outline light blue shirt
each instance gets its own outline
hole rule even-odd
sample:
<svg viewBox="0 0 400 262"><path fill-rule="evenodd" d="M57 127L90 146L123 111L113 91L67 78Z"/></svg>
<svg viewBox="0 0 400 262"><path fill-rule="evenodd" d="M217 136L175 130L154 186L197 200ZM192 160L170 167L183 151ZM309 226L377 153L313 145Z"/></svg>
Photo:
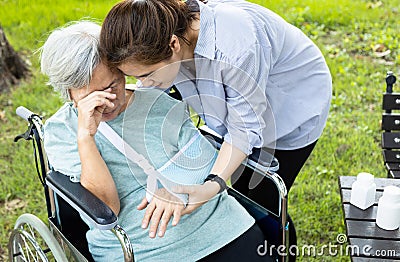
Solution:
<svg viewBox="0 0 400 262"><path fill-rule="evenodd" d="M200 29L194 55L196 68L195 72L183 66L174 83L182 96L205 121L208 126L223 136L227 142L233 144L247 154L251 153L252 147L269 147L286 150L301 148L317 140L323 131L328 115L332 90L331 75L321 52L311 40L297 28L289 24L276 14L266 8L249 2L238 0L220 1L212 0L205 4L199 1L200 11Z"/></svg>
<svg viewBox="0 0 400 262"><path fill-rule="evenodd" d="M121 208L118 217L119 224L126 230L132 243L136 261L196 261L217 250L238 237L250 228L254 224L254 220L236 200L225 192L218 195L190 214L182 217L178 225L174 226L169 223L164 237L152 239L148 237L148 229L141 229L141 223L145 211L140 211L136 208L145 196L146 175L143 170L136 165L129 162L123 154L101 134L97 132L95 136L96 144L114 180L120 200ZM146 157L155 168L160 168L182 149L198 132L190 120L186 104L171 98L160 90L137 90L133 101L126 111L111 121L107 122L136 151ZM49 161L55 169L79 181L81 167L77 144L77 111L71 103L67 103L59 111L46 121L44 145ZM122 249L118 240L110 231L102 231L91 227L86 236L95 261L123 261ZM201 140L197 140L194 144L198 146L197 152L192 152L186 157L193 158L176 163L183 166L208 164L210 170L214 156L214 149L203 136ZM191 177L191 171L185 174ZM183 180L177 177L178 182Z"/></svg>

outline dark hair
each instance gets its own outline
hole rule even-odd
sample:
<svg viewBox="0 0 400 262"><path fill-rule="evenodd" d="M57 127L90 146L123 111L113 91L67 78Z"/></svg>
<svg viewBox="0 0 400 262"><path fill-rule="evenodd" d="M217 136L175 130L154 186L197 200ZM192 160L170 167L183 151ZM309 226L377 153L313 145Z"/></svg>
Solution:
<svg viewBox="0 0 400 262"><path fill-rule="evenodd" d="M180 0L126 0L117 4L110 10L105 19L102 26L100 38L100 48L103 55L111 67L115 67L127 61L132 60L139 62L146 65L155 64L172 56L172 51L169 45L171 38L173 34L186 43L190 44L188 40L184 37L187 28L195 18L195 12L199 11L197 2L193 1L184 2Z"/></svg>

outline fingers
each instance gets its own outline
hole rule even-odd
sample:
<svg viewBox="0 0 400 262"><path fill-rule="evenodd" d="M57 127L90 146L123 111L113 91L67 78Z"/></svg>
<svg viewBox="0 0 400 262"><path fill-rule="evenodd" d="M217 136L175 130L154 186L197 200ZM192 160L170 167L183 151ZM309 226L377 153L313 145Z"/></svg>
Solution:
<svg viewBox="0 0 400 262"><path fill-rule="evenodd" d="M115 104L111 101L116 98L116 94L114 94L107 92L101 91L97 91L90 94L84 98L78 101L78 108L80 108L85 107L85 108L89 107L93 108L105 106L104 108L107 107L113 108Z"/></svg>
<svg viewBox="0 0 400 262"><path fill-rule="evenodd" d="M150 203L147 207L144 217L142 221L142 227L143 229L147 228L150 223L149 232L149 237L154 239L158 230L158 237L163 237L166 231L170 220L173 216L172 224L173 226L177 225L180 220L183 206L173 206L175 207L159 205L161 206L157 207L154 203ZM141 208L144 206L143 202L139 205Z"/></svg>
<svg viewBox="0 0 400 262"><path fill-rule="evenodd" d="M148 203L148 202L146 198L147 197L144 197L141 202L137 207L138 210L142 210L147 207Z"/></svg>
<svg viewBox="0 0 400 262"><path fill-rule="evenodd" d="M173 215L172 226L176 226L180 220L182 214L182 210L178 209L175 209L173 213Z"/></svg>
<svg viewBox="0 0 400 262"><path fill-rule="evenodd" d="M102 91L105 92L109 92L109 94L112 90L112 88L108 88Z"/></svg>
<svg viewBox="0 0 400 262"><path fill-rule="evenodd" d="M153 238L157 235L156 234L158 228L158 234L159 238L164 236L167 229L168 224L172 217L173 217L172 224L172 226L176 226L180 220L182 211L181 212L181 208L177 208L173 209L168 208L164 209L160 208L156 208L153 213L152 213L150 226L149 231L149 238Z"/></svg>
<svg viewBox="0 0 400 262"><path fill-rule="evenodd" d="M156 193L157 197L154 197L148 205L144 198L138 206L138 210L143 209L146 207L146 211L143 218L142 223L142 228L146 229L149 225L149 237L152 238L156 237L156 233L159 237L163 237L168 227L169 222L173 216L172 224L173 226L177 225L180 220L182 212L184 205L174 196L165 189L159 189Z"/></svg>
<svg viewBox="0 0 400 262"><path fill-rule="evenodd" d="M172 211L166 210L163 213L160 223L159 227L158 234L159 237L163 237L165 232L167 228L167 226L170 220L172 215ZM157 229L156 227L155 230Z"/></svg>
<svg viewBox="0 0 400 262"><path fill-rule="evenodd" d="M106 98L109 99L114 99L116 98L116 94L110 92L113 90L111 88L107 88L107 89L100 91L95 91L87 94L79 98L79 100L89 99L97 96L101 96Z"/></svg>
<svg viewBox="0 0 400 262"><path fill-rule="evenodd" d="M115 106L113 102L116 98L116 94L110 93L111 89L110 88L105 91L97 91L93 92L77 101L73 102L77 104L78 112L78 121L79 133L85 135L93 136L97 131L98 126L103 116L104 111L108 108L113 109Z"/></svg>
<svg viewBox="0 0 400 262"><path fill-rule="evenodd" d="M148 225L151 219L153 213L156 207L154 203L152 201L147 207L145 214L143 218L141 227L144 229L147 228Z"/></svg>
<svg viewBox="0 0 400 262"><path fill-rule="evenodd" d="M114 107L114 103L109 100L111 99L103 98L97 98L96 101L97 106L100 107L104 107L104 109L107 107L112 108Z"/></svg>
<svg viewBox="0 0 400 262"><path fill-rule="evenodd" d="M152 213L151 222L149 230L149 236L150 238L154 238L156 234L158 226L160 222L162 216L164 212L161 210L156 208L154 212Z"/></svg>

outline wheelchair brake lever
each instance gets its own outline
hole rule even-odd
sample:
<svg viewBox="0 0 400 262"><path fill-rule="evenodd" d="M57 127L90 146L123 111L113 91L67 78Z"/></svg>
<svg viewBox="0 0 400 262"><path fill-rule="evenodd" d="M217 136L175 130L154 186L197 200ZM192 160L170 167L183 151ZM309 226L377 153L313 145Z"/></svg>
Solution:
<svg viewBox="0 0 400 262"><path fill-rule="evenodd" d="M14 142L16 142L20 140L22 138L26 140L30 140L33 139L32 136L34 125L31 123L30 122L28 129L25 133L19 135L14 138Z"/></svg>

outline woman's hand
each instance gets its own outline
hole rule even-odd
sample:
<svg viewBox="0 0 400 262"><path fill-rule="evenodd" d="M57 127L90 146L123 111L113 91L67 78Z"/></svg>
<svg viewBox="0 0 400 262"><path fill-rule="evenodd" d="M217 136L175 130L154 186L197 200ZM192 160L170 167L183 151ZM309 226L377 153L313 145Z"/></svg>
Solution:
<svg viewBox="0 0 400 262"><path fill-rule="evenodd" d="M189 202L188 204L181 214L181 215L190 214L195 210L213 197L219 192L220 188L219 184L212 181L208 181L201 185L181 186L174 189L174 193L181 193L189 195Z"/></svg>
<svg viewBox="0 0 400 262"><path fill-rule="evenodd" d="M95 91L87 95L75 96L74 102L78 109L78 149L81 162L81 174L80 183L87 189L108 205L117 216L120 210L120 203L116 186L107 166L98 149L93 136L94 136L97 131L98 126L102 118L102 114L107 107L114 108L114 104L110 101L116 98L116 95L111 93L111 88L109 88L104 91Z"/></svg>
<svg viewBox="0 0 400 262"><path fill-rule="evenodd" d="M246 158L246 154L241 151L236 147L226 142L223 142L213 167L210 173L213 174L218 174L223 180L227 181L242 162ZM181 186L172 191L176 193L183 193L189 195L189 202L187 206L182 213L182 215L191 213L206 202L213 197L219 192L220 188L219 184L214 181L208 181L201 185L185 186Z"/></svg>
<svg viewBox="0 0 400 262"><path fill-rule="evenodd" d="M116 98L116 94L111 93L111 87L103 91L96 91L91 93L85 97L76 102L78 110L78 137L87 135L94 136L97 131L100 122L102 118L103 113L106 108L113 108L114 104L111 102Z"/></svg>
<svg viewBox="0 0 400 262"><path fill-rule="evenodd" d="M184 209L184 204L176 197L170 193L164 188L161 188L156 191L150 203L148 203L146 198L144 198L137 208L138 210L142 210L146 207L146 211L142 223L142 228L147 228L150 222L149 235L152 238L154 238L158 228L158 236L163 237L167 228L167 227L172 215L173 217L172 224L173 226L177 225Z"/></svg>

